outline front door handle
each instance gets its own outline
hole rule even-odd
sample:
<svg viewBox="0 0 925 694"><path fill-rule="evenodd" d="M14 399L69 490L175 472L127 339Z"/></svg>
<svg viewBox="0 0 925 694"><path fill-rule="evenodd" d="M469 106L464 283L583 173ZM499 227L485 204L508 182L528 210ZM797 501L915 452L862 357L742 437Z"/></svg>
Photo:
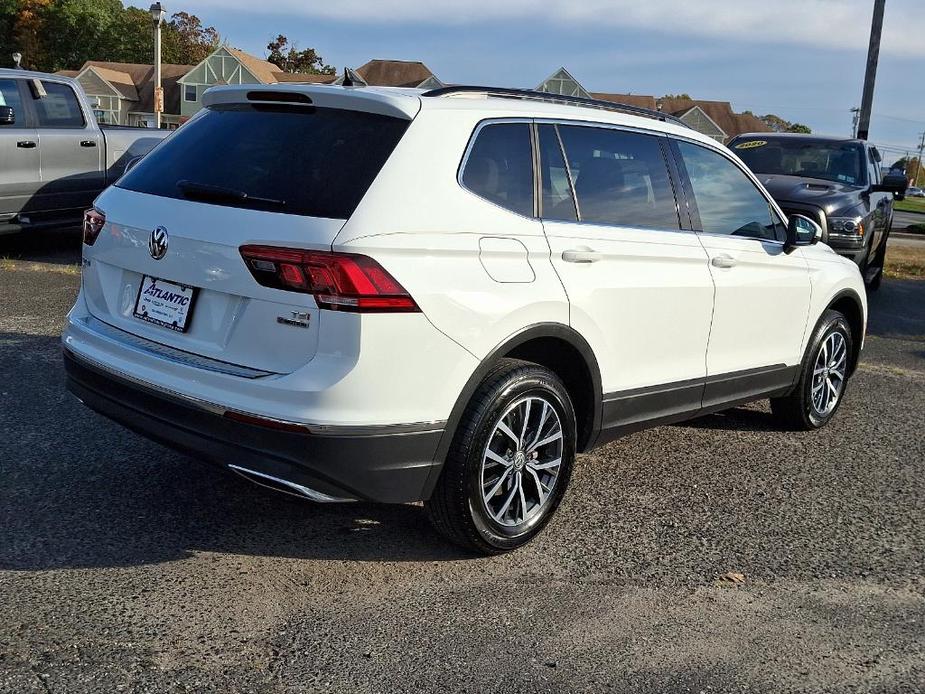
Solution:
<svg viewBox="0 0 925 694"><path fill-rule="evenodd" d="M30 149L36 147L36 141L17 141L17 148L23 148Z"/></svg>
<svg viewBox="0 0 925 694"><path fill-rule="evenodd" d="M562 258L565 262L576 263L592 263L600 260L601 256L600 252L585 248L583 249L571 249L563 251Z"/></svg>
<svg viewBox="0 0 925 694"><path fill-rule="evenodd" d="M731 256L723 254L716 256L711 259L711 263L714 267L721 268L734 268L737 264L737 260Z"/></svg>
<svg viewBox="0 0 925 694"><path fill-rule="evenodd" d="M96 142L92 140L85 140L80 142L80 146L83 147L96 147Z"/></svg>

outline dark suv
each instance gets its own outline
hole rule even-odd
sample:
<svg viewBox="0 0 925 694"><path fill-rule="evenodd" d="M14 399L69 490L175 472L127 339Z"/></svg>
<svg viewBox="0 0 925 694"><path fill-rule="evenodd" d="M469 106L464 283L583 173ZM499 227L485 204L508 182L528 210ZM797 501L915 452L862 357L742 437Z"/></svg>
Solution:
<svg viewBox="0 0 925 694"><path fill-rule="evenodd" d="M903 175L880 176L881 155L873 145L863 140L796 134L751 133L737 136L728 145L752 170L786 213L807 215L821 225L825 242L841 255L851 258L859 267L869 290L877 290L881 280L887 240L892 222L894 196L903 196L907 183Z"/></svg>

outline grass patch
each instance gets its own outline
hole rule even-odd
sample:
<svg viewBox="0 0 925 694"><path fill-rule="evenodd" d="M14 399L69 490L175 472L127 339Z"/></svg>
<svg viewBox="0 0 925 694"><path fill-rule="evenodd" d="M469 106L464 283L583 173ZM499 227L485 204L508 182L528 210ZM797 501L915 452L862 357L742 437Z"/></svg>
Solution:
<svg viewBox="0 0 925 694"><path fill-rule="evenodd" d="M898 279L925 279L925 247L903 246L894 246L887 249L884 272L887 277Z"/></svg>
<svg viewBox="0 0 925 694"><path fill-rule="evenodd" d="M908 197L903 200L894 202L894 210L910 212L918 212L925 213L925 198L908 198Z"/></svg>
<svg viewBox="0 0 925 694"><path fill-rule="evenodd" d="M18 260L7 258L0 258L0 270L5 271L33 271L52 272L70 275L77 275L81 274L81 266L76 264L60 264Z"/></svg>

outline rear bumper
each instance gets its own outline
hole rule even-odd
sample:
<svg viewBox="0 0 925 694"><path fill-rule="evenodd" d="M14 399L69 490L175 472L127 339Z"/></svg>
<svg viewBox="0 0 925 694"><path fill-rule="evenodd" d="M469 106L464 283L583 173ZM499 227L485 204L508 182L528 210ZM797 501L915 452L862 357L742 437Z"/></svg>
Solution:
<svg viewBox="0 0 925 694"><path fill-rule="evenodd" d="M230 418L222 408L168 393L113 373L65 348L64 353L68 389L90 408L148 438L207 461L254 473L250 478L288 482L336 499L357 499L391 503L418 501L429 495L428 481L441 465L434 460L443 428L413 427L353 427L349 435L340 433L320 434L301 425L281 423L282 429Z"/></svg>

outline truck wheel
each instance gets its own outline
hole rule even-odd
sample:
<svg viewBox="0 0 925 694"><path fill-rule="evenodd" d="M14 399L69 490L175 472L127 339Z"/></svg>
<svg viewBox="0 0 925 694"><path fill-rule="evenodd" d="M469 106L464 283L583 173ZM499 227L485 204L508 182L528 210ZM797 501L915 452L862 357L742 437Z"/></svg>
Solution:
<svg viewBox="0 0 925 694"><path fill-rule="evenodd" d="M436 530L455 544L482 554L497 554L520 547L537 535L549 521L563 497L571 475L576 445L576 427L574 410L568 393L560 379L550 370L533 363L504 358L489 372L472 397L458 426L435 490L424 506Z"/></svg>
<svg viewBox="0 0 925 694"><path fill-rule="evenodd" d="M883 237L880 247L875 255L874 259L870 264L864 273L865 286L868 291L873 292L877 291L881 285L885 263L886 250L889 232Z"/></svg>
<svg viewBox="0 0 925 694"><path fill-rule="evenodd" d="M836 413L843 399L847 384L853 345L851 329L843 314L832 310L826 310L817 324L804 356L799 383L788 396L770 399L772 412L783 425L794 430L813 430L825 426Z"/></svg>

